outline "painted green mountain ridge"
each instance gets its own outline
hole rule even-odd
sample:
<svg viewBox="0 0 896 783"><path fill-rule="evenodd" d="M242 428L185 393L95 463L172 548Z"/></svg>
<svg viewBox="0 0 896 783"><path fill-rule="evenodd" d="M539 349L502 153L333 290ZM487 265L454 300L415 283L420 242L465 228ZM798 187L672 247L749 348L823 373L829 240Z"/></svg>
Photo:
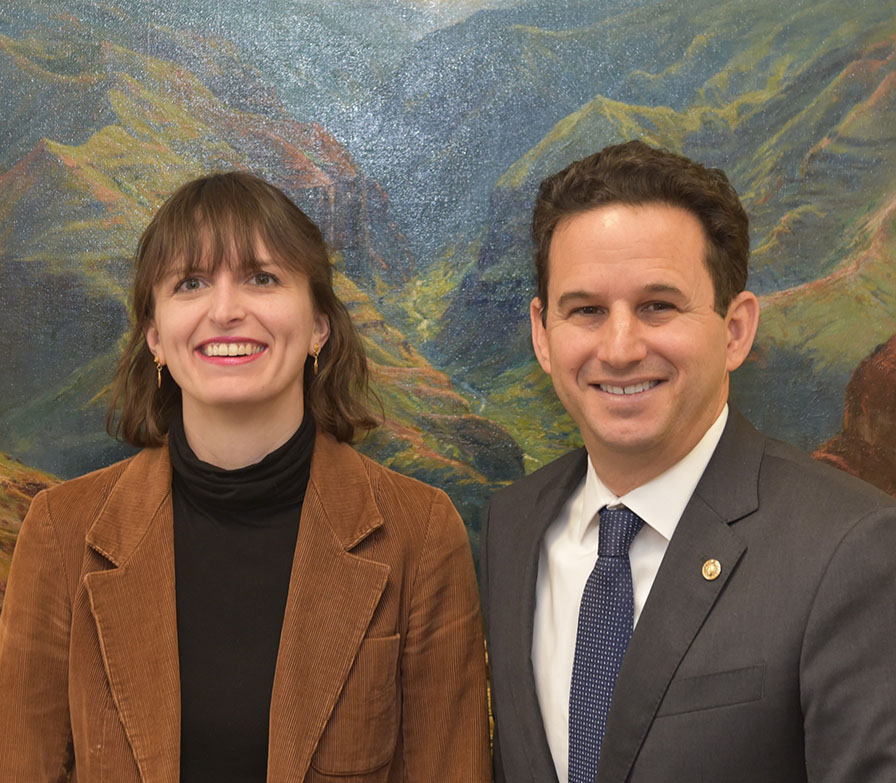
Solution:
<svg viewBox="0 0 896 783"><path fill-rule="evenodd" d="M487 223L469 256L456 259L468 269L431 345L441 361L497 405L484 407L485 414L503 423L537 464L567 448L566 440L522 431L512 423L531 417L531 401L544 392L530 351L527 304L534 291L529 230L532 198L540 179L607 144L639 137L725 169L742 196L752 221L751 287L763 296L762 323L753 362L735 375L735 400L757 423L809 448L831 436L840 422L846 380L857 362L896 331L896 279L892 208L896 184L896 15L868 32L846 23L836 36L819 42L808 25L798 46L775 49L761 36L725 64L725 72L712 73L685 108L624 103L599 94L555 125L547 135L504 173L492 190ZM563 432L569 424L556 409L542 424L550 432ZM630 77L662 84L667 74L641 74ZM462 328L472 321L483 325L476 333ZM711 44L698 36L693 48ZM509 397L506 389L531 391Z"/></svg>
<svg viewBox="0 0 896 783"><path fill-rule="evenodd" d="M103 390L127 324L125 301L130 257L140 231L163 198L186 179L217 168L249 167L282 187L318 221L337 253L337 289L360 326L372 369L374 388L382 401L386 424L360 446L387 464L448 489L474 529L478 509L489 488L522 472L520 451L504 432L475 414L445 375L435 370L385 318L369 295L401 285L413 273L413 262L383 213L386 197L377 184L363 175L343 147L319 126L297 123L274 105L268 115L243 111L218 98L197 76L176 65L107 43L94 47L87 61L76 60L84 71L62 75L48 67L48 60L64 59L72 42L0 39L0 71L29 74L41 94L63 79L72 105L82 98L96 127L77 144L42 138L0 178L4 198L0 208L0 334L25 336L5 347L10 369L0 390L0 430L5 450L63 476L78 473L126 453L102 434ZM35 112L36 106L20 107L20 113Z"/></svg>
<svg viewBox="0 0 896 783"><path fill-rule="evenodd" d="M742 120L749 112L752 124L741 124L739 133L768 139L780 116L792 116L792 101L801 101L798 73L817 80L857 43L874 38L893 25L894 3L835 0L798 0L784 4L768 0L696 0L686 3L650 0L551 3L544 0L522 0L511 7L478 13L464 22L433 33L410 50L399 67L361 109L359 124L376 138L376 144L359 144L355 153L366 169L384 183L407 221L430 230L416 231L401 221L415 245L440 248L467 240L478 232L489 193L503 172L548 134L560 119L576 111L597 95L628 105L688 111L698 106L731 106ZM714 155L712 128L708 128L706 149Z"/></svg>
<svg viewBox="0 0 896 783"><path fill-rule="evenodd" d="M249 166L290 192L322 225L339 254L339 289L360 322L389 424L361 447L388 463L446 487L472 522L489 486L540 464L575 443L572 429L531 356L525 317L531 291L528 217L535 186L543 176L607 143L639 136L727 169L753 215L753 286L763 293L763 326L754 359L734 377L736 402L761 426L811 448L832 435L839 423L846 380L857 361L893 332L893 88L894 17L892 2L721 2L548 3L525 0L501 11L483 12L420 41L381 84L352 85L374 99L339 115L354 124L336 129L295 121L245 47L197 28L174 29L91 2L63 5L40 0L0 13L0 95L8 111L0 121L0 329L0 335L13 335L0 385L0 446L65 476L122 455L101 432L102 390L127 321L124 298L135 237L166 194L179 183L212 167ZM418 241L438 233L438 255L414 259L393 218ZM297 89L320 72L349 80L359 73L351 59L300 73ZM410 197L397 210L371 172ZM333 134L356 145L351 155Z"/></svg>

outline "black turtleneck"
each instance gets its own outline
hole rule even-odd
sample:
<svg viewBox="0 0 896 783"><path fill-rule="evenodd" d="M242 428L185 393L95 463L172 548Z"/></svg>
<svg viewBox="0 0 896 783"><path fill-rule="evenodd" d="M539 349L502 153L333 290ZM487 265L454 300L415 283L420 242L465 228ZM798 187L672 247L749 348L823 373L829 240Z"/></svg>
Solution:
<svg viewBox="0 0 896 783"><path fill-rule="evenodd" d="M314 438L314 422L308 414L290 440L255 465L229 471L198 460L189 446L179 417L170 427L169 444L172 466L177 622L181 686L181 783L257 783L266 779L271 691L303 499L308 481Z"/></svg>

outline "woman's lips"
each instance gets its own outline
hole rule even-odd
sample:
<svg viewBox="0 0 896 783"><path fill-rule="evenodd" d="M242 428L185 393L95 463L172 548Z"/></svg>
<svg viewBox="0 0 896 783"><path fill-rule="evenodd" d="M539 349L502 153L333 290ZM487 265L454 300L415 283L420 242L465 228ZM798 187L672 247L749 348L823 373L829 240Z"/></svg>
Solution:
<svg viewBox="0 0 896 783"><path fill-rule="evenodd" d="M208 357L225 357L248 356L260 353L267 347L262 344L251 342L209 342L201 345L198 349L201 354Z"/></svg>
<svg viewBox="0 0 896 783"><path fill-rule="evenodd" d="M240 364L250 362L262 355L267 349L268 345L256 341L236 338L223 340L209 340L199 345L195 350L204 361L220 364Z"/></svg>

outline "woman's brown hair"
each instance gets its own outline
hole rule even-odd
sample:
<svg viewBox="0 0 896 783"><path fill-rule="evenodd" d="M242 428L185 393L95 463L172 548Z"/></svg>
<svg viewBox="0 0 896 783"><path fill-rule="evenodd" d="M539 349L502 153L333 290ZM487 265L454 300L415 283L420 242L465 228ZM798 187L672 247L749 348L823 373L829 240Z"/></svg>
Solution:
<svg viewBox="0 0 896 783"><path fill-rule="evenodd" d="M347 311L332 289L332 269L327 248L319 228L280 190L248 172L236 171L209 175L184 184L162 205L140 238L136 255L132 301L134 324L114 376L106 425L110 433L137 447L156 446L163 442L171 416L181 403L180 389L167 372L162 373L162 388L157 388L157 370L143 334L154 317L153 288L175 268L186 274L197 269L216 270L222 263L249 274L261 270L255 251L259 240L276 262L307 277L315 310L329 318L330 334L318 357L319 372L315 375L311 356L304 367L304 401L318 427L342 441L352 441L357 429L371 429L377 424L368 407L368 369L361 341Z"/></svg>

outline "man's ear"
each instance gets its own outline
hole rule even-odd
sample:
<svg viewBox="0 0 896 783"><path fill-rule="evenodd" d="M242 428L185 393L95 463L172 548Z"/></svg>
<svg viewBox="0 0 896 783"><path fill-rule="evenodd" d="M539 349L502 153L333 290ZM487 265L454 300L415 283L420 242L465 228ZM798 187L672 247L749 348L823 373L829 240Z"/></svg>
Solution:
<svg viewBox="0 0 896 783"><path fill-rule="evenodd" d="M551 375L551 361L546 329L543 319L544 309L539 298L535 296L530 303L530 317L533 348L537 359L544 372Z"/></svg>
<svg viewBox="0 0 896 783"><path fill-rule="evenodd" d="M742 291L730 303L725 319L728 339L727 348L727 371L731 372L738 368L745 360L749 354L758 328L760 306L757 297L752 292Z"/></svg>

